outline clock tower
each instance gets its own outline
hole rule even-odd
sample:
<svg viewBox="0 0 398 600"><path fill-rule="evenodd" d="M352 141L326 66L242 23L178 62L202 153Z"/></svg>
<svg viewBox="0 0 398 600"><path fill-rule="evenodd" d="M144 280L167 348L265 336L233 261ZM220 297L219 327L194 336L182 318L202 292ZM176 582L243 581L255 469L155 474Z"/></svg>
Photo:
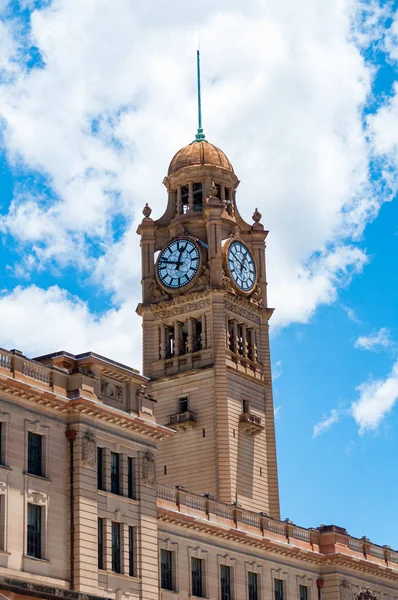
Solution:
<svg viewBox="0 0 398 600"><path fill-rule="evenodd" d="M167 190L168 200L164 214L157 220L151 219L151 210L147 204L138 232L141 237L142 269L142 301L137 309L143 320L143 374L149 378L149 388L156 401L155 415L159 422L175 429L177 434L161 442L157 460L157 478L159 482L180 486L198 494L208 494L225 503L236 503L246 509L265 512L274 517L279 518L279 501L270 361L268 321L273 312L267 304L265 253L266 232L261 222L261 214L255 209L252 224L246 223L239 214L235 195L239 181L227 156L217 147L205 140L200 128L195 141L180 150L173 158L163 182Z"/></svg>

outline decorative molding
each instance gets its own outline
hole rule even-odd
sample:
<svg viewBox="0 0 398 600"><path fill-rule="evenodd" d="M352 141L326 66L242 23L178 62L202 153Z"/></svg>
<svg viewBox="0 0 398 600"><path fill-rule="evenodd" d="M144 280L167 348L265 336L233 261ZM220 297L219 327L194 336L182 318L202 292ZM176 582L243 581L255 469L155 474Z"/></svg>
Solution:
<svg viewBox="0 0 398 600"><path fill-rule="evenodd" d="M355 594L355 600L377 600L377 595L368 588L364 589L362 589L361 593Z"/></svg>
<svg viewBox="0 0 398 600"><path fill-rule="evenodd" d="M161 306L161 310L154 311L158 318L163 319L176 316L182 314L195 311L204 309L210 306L210 298L203 298L194 302L182 303L172 301L165 306L173 305L171 307L166 309Z"/></svg>
<svg viewBox="0 0 398 600"><path fill-rule="evenodd" d="M97 455L96 450L96 439L94 433L89 431L85 433L82 439L82 458L83 466L93 468L96 466L96 459Z"/></svg>
<svg viewBox="0 0 398 600"><path fill-rule="evenodd" d="M261 323L260 322L260 317L258 313L259 309L251 305L247 306L247 300L244 300L244 307L238 302L229 300L225 300L225 308L230 311L235 313L257 324Z"/></svg>
<svg viewBox="0 0 398 600"><path fill-rule="evenodd" d="M120 402L122 402L123 398L123 387L112 382L107 380L101 379L101 396L109 400Z"/></svg>
<svg viewBox="0 0 398 600"><path fill-rule="evenodd" d="M155 485L156 481L156 469L155 458L152 453L148 452L143 456L142 461L142 482L147 485L151 487Z"/></svg>
<svg viewBox="0 0 398 600"><path fill-rule="evenodd" d="M343 580L340 585L340 600L353 600L353 592L351 584L346 580Z"/></svg>

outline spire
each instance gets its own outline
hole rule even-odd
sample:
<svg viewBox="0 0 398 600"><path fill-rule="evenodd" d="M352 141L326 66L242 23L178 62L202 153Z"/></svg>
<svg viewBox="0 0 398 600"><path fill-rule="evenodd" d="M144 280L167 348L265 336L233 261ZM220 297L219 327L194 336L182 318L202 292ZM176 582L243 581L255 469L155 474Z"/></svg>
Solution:
<svg viewBox="0 0 398 600"><path fill-rule="evenodd" d="M200 76L200 52L198 48L197 53L197 85L198 107L198 127L197 132L195 136L195 141L200 141L205 140L205 135L203 132L202 124L201 103L201 99Z"/></svg>

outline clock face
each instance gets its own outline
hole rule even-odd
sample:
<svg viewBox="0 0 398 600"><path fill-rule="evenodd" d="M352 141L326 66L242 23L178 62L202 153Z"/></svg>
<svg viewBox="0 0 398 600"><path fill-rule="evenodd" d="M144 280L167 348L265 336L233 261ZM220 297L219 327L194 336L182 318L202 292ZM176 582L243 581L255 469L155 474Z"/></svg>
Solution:
<svg viewBox="0 0 398 600"><path fill-rule="evenodd" d="M228 246L227 259L229 272L235 284L244 292L250 292L254 287L256 279L256 267L251 253L247 247L240 241L234 241Z"/></svg>
<svg viewBox="0 0 398 600"><path fill-rule="evenodd" d="M160 255L157 268L158 272L158 276L160 280L166 287L176 289L181 288L189 283L194 277L198 271L200 262L200 254L197 245L192 241L188 239L176 239L169 243Z"/></svg>

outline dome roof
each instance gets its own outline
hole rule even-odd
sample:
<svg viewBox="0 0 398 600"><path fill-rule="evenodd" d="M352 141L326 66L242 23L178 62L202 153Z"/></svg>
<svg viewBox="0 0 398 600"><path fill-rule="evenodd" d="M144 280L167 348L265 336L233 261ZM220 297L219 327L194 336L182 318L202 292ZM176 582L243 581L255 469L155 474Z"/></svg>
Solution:
<svg viewBox="0 0 398 600"><path fill-rule="evenodd" d="M205 140L198 141L195 141L179 150L171 160L168 171L168 176L187 166L203 165L216 166L223 168L233 173L234 173L233 167L224 152L217 147Z"/></svg>

